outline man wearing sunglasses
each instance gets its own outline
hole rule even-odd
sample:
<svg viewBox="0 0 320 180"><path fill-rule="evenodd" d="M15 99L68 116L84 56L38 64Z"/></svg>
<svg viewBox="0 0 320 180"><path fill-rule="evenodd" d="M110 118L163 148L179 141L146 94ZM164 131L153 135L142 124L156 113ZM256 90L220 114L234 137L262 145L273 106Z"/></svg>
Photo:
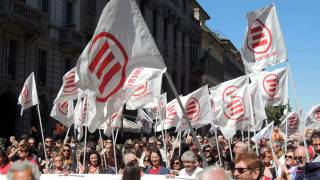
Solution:
<svg viewBox="0 0 320 180"><path fill-rule="evenodd" d="M298 146L295 151L295 159L297 163L297 165L296 172L295 170L292 174L292 179L303 179L305 175L305 168L304 168L307 161L306 154L307 153L308 153L305 147L303 146Z"/></svg>
<svg viewBox="0 0 320 180"><path fill-rule="evenodd" d="M238 154L235 159L234 161L235 165L234 172L234 176L236 179L243 180L255 180L260 178L262 172L261 171L261 164L258 158L255 153L245 152L241 152L243 153Z"/></svg>

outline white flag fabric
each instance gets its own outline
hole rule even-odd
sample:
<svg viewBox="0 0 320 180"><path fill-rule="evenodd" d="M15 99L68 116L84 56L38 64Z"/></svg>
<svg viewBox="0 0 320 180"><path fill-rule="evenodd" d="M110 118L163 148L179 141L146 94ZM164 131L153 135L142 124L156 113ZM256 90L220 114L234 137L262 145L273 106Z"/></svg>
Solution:
<svg viewBox="0 0 320 180"><path fill-rule="evenodd" d="M155 43L149 31L137 4L135 0L110 0L103 10L99 20L93 37L84 51L78 60L77 67L77 71L79 79L78 83L80 87L94 91L97 102L105 103L113 96L119 92L124 85L127 78L136 67L147 67L160 69L164 72L166 68L165 64Z"/></svg>
<svg viewBox="0 0 320 180"><path fill-rule="evenodd" d="M261 130L262 124L263 124L263 120L267 118L265 110L265 104L262 97L260 90L261 91L257 82L258 81L254 81L249 84L250 93L252 101L252 104L254 116L254 126L250 129L253 130L257 130L255 131Z"/></svg>
<svg viewBox="0 0 320 180"><path fill-rule="evenodd" d="M288 104L288 72L286 68L280 68L270 72L265 71L257 73L251 75L250 78L252 81L252 83L257 83L262 98L265 104L265 107L274 106L284 105Z"/></svg>
<svg viewBox="0 0 320 180"><path fill-rule="evenodd" d="M90 123L97 113L96 114L97 109L96 108L96 104L93 97L92 97L89 92L81 101L81 97L80 100L79 98L74 111L74 124L78 125L79 126L88 126L89 128Z"/></svg>
<svg viewBox="0 0 320 180"><path fill-rule="evenodd" d="M77 87L75 82L76 72L76 68L72 68L71 70L66 73L63 77L63 83L55 100L54 99L54 104L55 104L60 101L74 100L78 98L78 95L81 90Z"/></svg>
<svg viewBox="0 0 320 180"><path fill-rule="evenodd" d="M160 95L159 102L157 106L152 108L146 108L146 111L148 115L151 119L157 119L164 120L166 116L166 111L167 99L167 95L168 94L164 93ZM161 114L158 114L159 113Z"/></svg>
<svg viewBox="0 0 320 180"><path fill-rule="evenodd" d="M154 122L151 119L142 109L139 109L138 112L137 116L136 121L137 124L141 125L143 133L150 134L151 134Z"/></svg>
<svg viewBox="0 0 320 180"><path fill-rule="evenodd" d="M166 116L164 120L158 121L158 124L156 124L156 130L157 132L163 130L169 129L173 127L176 127L179 121L180 121L180 117L179 117L177 112L178 110L178 108L180 108L176 99L171 100L166 106Z"/></svg>
<svg viewBox="0 0 320 180"><path fill-rule="evenodd" d="M293 134L299 132L303 133L302 126L304 122L302 119L302 108L299 108L299 109L293 112L289 113L290 114L286 117L285 118L280 125L280 128L283 133L286 133L286 120L287 122L287 135L288 137Z"/></svg>
<svg viewBox="0 0 320 180"><path fill-rule="evenodd" d="M225 90L219 93L217 91L216 94L219 94L223 96L221 105L221 109L218 114L218 120L216 124L221 127L223 127L228 126L234 128L236 130L240 129L245 128L254 124L254 120L252 104L251 98L249 90L248 84L246 84L239 88L235 86L231 86L223 88L219 88Z"/></svg>
<svg viewBox="0 0 320 180"><path fill-rule="evenodd" d="M251 138L252 141L256 143L258 143L261 139L265 138L270 139L272 134L274 123L274 121L272 121L272 122L262 129L261 131Z"/></svg>
<svg viewBox="0 0 320 180"><path fill-rule="evenodd" d="M39 103L36 86L34 74L34 72L32 72L26 80L24 84L21 92L18 99L18 104L22 105L21 106L21 111L20 115L22 116L24 110L29 108L32 106L39 104Z"/></svg>
<svg viewBox="0 0 320 180"><path fill-rule="evenodd" d="M306 126L308 127L319 128L320 126L320 104L313 106L312 107L306 115Z"/></svg>
<svg viewBox="0 0 320 180"><path fill-rule="evenodd" d="M74 125L74 129L75 128L77 132L77 136L76 137L78 141L81 141L82 138L84 133L83 126Z"/></svg>
<svg viewBox="0 0 320 180"><path fill-rule="evenodd" d="M121 123L122 117L123 107L122 107L118 110L119 111L115 113L108 119L99 126L99 129L103 129L104 130L104 134L109 137L113 136L112 135L112 130L115 128L119 128L121 127Z"/></svg>
<svg viewBox="0 0 320 180"><path fill-rule="evenodd" d="M223 104L225 97L226 96L230 96L225 93L231 94L230 93L232 94L232 92L237 90L245 85L249 84L249 77L247 76L243 76L227 81L226 81L216 86L209 88L210 93L211 97L211 105L213 114L213 118L215 122L218 121L223 113Z"/></svg>
<svg viewBox="0 0 320 180"><path fill-rule="evenodd" d="M55 103L50 114L51 118L52 117L64 125L70 128L74 121L73 119L75 118L73 116L74 112L73 101L60 101L56 103Z"/></svg>
<svg viewBox="0 0 320 180"><path fill-rule="evenodd" d="M248 24L247 31L245 37L245 41L243 46L241 49L241 53L244 65L247 73L255 72L261 70L265 68L282 62L287 61L288 58L283 36L280 25L274 4L269 6L247 14Z"/></svg>
<svg viewBox="0 0 320 180"><path fill-rule="evenodd" d="M137 79L142 84L136 88L134 93L131 96L126 103L126 109L130 110L134 110L140 108L146 108L155 107L159 104L158 103L161 92L162 76L162 71L157 69L151 68L136 68L130 75L127 79L126 83L125 84L125 88L129 88L136 83Z"/></svg>
<svg viewBox="0 0 320 180"><path fill-rule="evenodd" d="M213 117L211 108L211 104L210 97L207 84L204 86L189 94L188 95L181 98L182 106L183 104L187 116L190 121L192 127L197 128L198 128L211 123L213 121ZM183 114L181 108L178 108L178 114L181 119L178 124L176 130L176 132L183 131L190 128L189 127L187 121L183 119Z"/></svg>

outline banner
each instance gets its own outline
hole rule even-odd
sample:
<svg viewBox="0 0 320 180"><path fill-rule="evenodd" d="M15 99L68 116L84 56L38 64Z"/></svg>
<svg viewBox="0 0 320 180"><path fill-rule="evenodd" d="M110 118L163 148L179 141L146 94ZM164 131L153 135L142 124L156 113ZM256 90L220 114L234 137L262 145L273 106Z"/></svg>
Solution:
<svg viewBox="0 0 320 180"><path fill-rule="evenodd" d="M287 61L288 58L283 36L280 25L277 15L276 10L274 4L269 6L247 14L248 26L246 32L244 45L241 49L241 54L245 68L247 73L256 72L270 66Z"/></svg>
<svg viewBox="0 0 320 180"><path fill-rule="evenodd" d="M18 98L18 104L22 105L21 106L21 111L20 115L22 116L24 110L29 108L32 106L39 104L35 80L34 73L32 72L26 80L24 84L21 92Z"/></svg>
<svg viewBox="0 0 320 180"><path fill-rule="evenodd" d="M74 121L74 116L73 118L74 112L73 101L62 101L55 103L50 114L50 116L58 121L67 127L71 127Z"/></svg>
<svg viewBox="0 0 320 180"><path fill-rule="evenodd" d="M139 109L138 112L136 120L137 124L141 125L143 133L150 134L151 134L154 122L151 119L142 109Z"/></svg>
<svg viewBox="0 0 320 180"><path fill-rule="evenodd" d="M62 79L63 83L61 87L55 100L54 99L54 104L55 104L60 101L64 101L73 100L77 99L80 91L81 91L80 88L77 87L75 82L76 72L76 68L73 68L65 74Z"/></svg>
<svg viewBox="0 0 320 180"><path fill-rule="evenodd" d="M274 121L272 121L272 122L262 129L261 131L251 138L252 141L256 143L259 143L260 140L264 138L270 139L272 134L274 123Z"/></svg>
<svg viewBox="0 0 320 180"><path fill-rule="evenodd" d="M320 126L320 104L313 106L312 107L306 115L305 120L306 118L306 127L319 128Z"/></svg>
<svg viewBox="0 0 320 180"><path fill-rule="evenodd" d="M301 119L302 115L302 108L299 108L299 109L293 112L292 112L286 117L285 118L280 125L280 128L283 133L286 133L286 120L287 122L287 135L288 137L293 134L298 132L303 133L303 129L304 129L302 125L303 125L304 121Z"/></svg>
<svg viewBox="0 0 320 180"><path fill-rule="evenodd" d="M180 121L180 116L179 118L177 111L179 110L176 108L180 108L176 99L174 99L166 105L166 116L164 120L160 120L156 125L156 130L157 132L163 130L169 129L173 127L176 127L179 121Z"/></svg>

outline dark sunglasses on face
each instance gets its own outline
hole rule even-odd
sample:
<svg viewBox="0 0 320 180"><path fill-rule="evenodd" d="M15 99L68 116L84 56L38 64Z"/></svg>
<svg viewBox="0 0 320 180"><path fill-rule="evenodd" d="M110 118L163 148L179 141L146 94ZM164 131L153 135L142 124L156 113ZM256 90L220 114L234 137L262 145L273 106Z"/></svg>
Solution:
<svg viewBox="0 0 320 180"><path fill-rule="evenodd" d="M241 174L246 173L244 172L251 170L247 168L234 168L235 172L237 171L240 175Z"/></svg>
<svg viewBox="0 0 320 180"><path fill-rule="evenodd" d="M306 157L300 157L296 156L295 159L296 160L301 163L301 161L302 163L305 158Z"/></svg>
<svg viewBox="0 0 320 180"><path fill-rule="evenodd" d="M285 158L294 159L294 157L292 156L285 155Z"/></svg>
<svg viewBox="0 0 320 180"><path fill-rule="evenodd" d="M172 164L178 164L179 166L180 162L175 162Z"/></svg>
<svg viewBox="0 0 320 180"><path fill-rule="evenodd" d="M70 152L72 150L68 149L65 149L62 151L66 152Z"/></svg>

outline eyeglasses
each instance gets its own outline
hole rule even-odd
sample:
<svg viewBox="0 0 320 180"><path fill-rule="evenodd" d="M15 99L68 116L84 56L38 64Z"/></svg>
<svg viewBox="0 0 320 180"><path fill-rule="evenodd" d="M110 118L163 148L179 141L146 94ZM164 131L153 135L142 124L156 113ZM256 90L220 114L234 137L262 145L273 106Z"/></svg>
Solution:
<svg viewBox="0 0 320 180"><path fill-rule="evenodd" d="M56 160L53 162L62 162L62 160L60 159Z"/></svg>
<svg viewBox="0 0 320 180"><path fill-rule="evenodd" d="M71 150L69 149L63 149L63 152L71 152Z"/></svg>
<svg viewBox="0 0 320 180"><path fill-rule="evenodd" d="M285 158L293 159L295 157L291 156L285 155Z"/></svg>
<svg viewBox="0 0 320 180"><path fill-rule="evenodd" d="M49 140L44 141L47 143L51 143L53 141Z"/></svg>
<svg viewBox="0 0 320 180"><path fill-rule="evenodd" d="M149 162L149 159L144 159L144 162Z"/></svg>
<svg viewBox="0 0 320 180"><path fill-rule="evenodd" d="M302 156L298 157L300 156L296 156L294 159L300 162L304 162L302 161L306 158L304 157L300 157Z"/></svg>
<svg viewBox="0 0 320 180"><path fill-rule="evenodd" d="M251 170L247 168L234 168L235 172L236 171L240 174L246 173L244 172Z"/></svg>
<svg viewBox="0 0 320 180"><path fill-rule="evenodd" d="M17 150L20 152L26 152L26 150Z"/></svg>
<svg viewBox="0 0 320 180"><path fill-rule="evenodd" d="M182 164L178 161L176 162L172 163L174 164L178 164L178 165Z"/></svg>

